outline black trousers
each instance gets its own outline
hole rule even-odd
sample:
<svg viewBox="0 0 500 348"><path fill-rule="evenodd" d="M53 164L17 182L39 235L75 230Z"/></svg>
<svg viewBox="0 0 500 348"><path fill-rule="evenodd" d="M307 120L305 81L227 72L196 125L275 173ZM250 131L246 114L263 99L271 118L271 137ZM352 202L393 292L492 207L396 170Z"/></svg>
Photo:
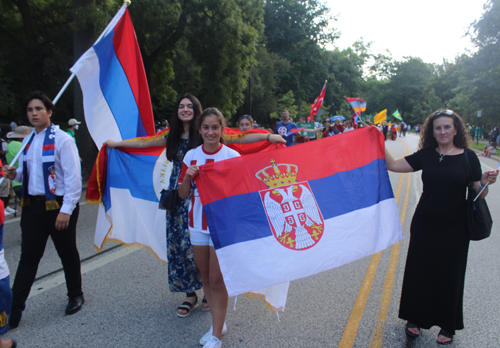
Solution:
<svg viewBox="0 0 500 348"><path fill-rule="evenodd" d="M68 297L73 297L83 295L82 287L80 257L77 249L76 240L76 228L79 212L79 205L77 204L71 216L68 228L64 230L59 231L55 229L55 223L59 210L46 210L44 197L36 196L30 196L30 205L23 207L21 219L22 240L21 249L21 255L12 290L13 294L12 311L19 312L23 311L33 283L35 279L39 263L44 253L47 241L49 236L51 237L62 263L65 275ZM57 199L62 206L62 197L58 197Z"/></svg>

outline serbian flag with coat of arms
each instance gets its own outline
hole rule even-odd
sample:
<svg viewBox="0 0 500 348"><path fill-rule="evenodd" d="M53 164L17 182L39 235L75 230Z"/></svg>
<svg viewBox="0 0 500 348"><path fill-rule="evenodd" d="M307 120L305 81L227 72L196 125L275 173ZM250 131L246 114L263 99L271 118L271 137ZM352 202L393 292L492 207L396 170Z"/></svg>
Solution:
<svg viewBox="0 0 500 348"><path fill-rule="evenodd" d="M384 145L381 133L373 126L295 147L255 154L200 166L200 173L195 179L227 289L230 296L291 281L340 266L378 252L403 239L400 220L385 162ZM337 149L336 156L322 156L333 148Z"/></svg>

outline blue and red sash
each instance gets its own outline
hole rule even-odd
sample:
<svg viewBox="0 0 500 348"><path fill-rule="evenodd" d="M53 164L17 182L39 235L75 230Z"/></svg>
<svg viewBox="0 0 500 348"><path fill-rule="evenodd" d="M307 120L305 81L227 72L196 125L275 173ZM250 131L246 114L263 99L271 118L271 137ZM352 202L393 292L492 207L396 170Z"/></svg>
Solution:
<svg viewBox="0 0 500 348"><path fill-rule="evenodd" d="M46 204L46 210L55 210L60 208L59 204L56 200L55 190L56 190L55 182L56 178L54 157L55 145L55 136L56 128L52 123L46 130L42 152L42 157L43 175L45 179L44 181ZM33 132L24 151L22 188L21 195L21 207L28 206L30 202L28 194L28 189L29 177L27 165L27 154L35 134Z"/></svg>

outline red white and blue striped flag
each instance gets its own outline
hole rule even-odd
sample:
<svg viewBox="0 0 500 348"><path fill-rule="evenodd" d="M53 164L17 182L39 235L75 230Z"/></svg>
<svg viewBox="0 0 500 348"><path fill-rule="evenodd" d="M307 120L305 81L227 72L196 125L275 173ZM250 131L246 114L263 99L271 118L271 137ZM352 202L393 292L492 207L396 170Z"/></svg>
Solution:
<svg viewBox="0 0 500 348"><path fill-rule="evenodd" d="M82 88L86 123L90 133L98 148L109 138L117 141L146 136L155 134L154 122L148 86L142 59L133 26L127 6L123 6L110 23L99 41L82 55L70 70L76 75Z"/></svg>
<svg viewBox="0 0 500 348"><path fill-rule="evenodd" d="M245 156L201 166L199 175L195 178L228 293L232 296L301 278L348 263L383 250L403 238L400 220L385 162L384 145L381 134L374 126L290 148ZM337 149L336 156L323 156L333 148Z"/></svg>

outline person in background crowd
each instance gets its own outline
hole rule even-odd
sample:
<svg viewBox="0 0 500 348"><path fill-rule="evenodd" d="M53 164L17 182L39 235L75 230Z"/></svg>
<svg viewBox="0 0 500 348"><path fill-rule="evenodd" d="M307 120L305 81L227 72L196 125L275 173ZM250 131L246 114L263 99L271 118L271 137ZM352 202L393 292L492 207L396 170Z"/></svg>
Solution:
<svg viewBox="0 0 500 348"><path fill-rule="evenodd" d="M3 202L5 208L4 213L5 217L15 213L15 211L9 207L11 187L11 181L8 179L4 179L0 186L0 198ZM2 124L0 134L1 147L0 154L0 159L3 166L7 164L6 154L8 145L8 141L7 134L12 131L12 127L6 124Z"/></svg>
<svg viewBox="0 0 500 348"><path fill-rule="evenodd" d="M69 315L78 312L82 307L84 300L82 289L81 264L76 242L76 229L82 185L80 161L75 142L70 135L62 131L50 121L55 106L43 92L29 92L23 103L23 108L35 130L26 140L28 145L19 159L19 168L5 166L5 176L12 180L22 182L21 203L23 210L21 217L21 255L13 286L13 300L9 326L15 329L19 324L33 283L49 236L51 237L58 254L62 262L66 281L67 294L69 299L65 314ZM44 148L53 148L53 151L43 151Z"/></svg>
<svg viewBox="0 0 500 348"><path fill-rule="evenodd" d="M390 128L391 134L391 138L394 142L395 141L397 136L397 132L395 124L392 124Z"/></svg>
<svg viewBox="0 0 500 348"><path fill-rule="evenodd" d="M345 127L344 129L344 133L347 132L352 131L354 130L353 123L353 122L349 120L344 123Z"/></svg>
<svg viewBox="0 0 500 348"><path fill-rule="evenodd" d="M68 121L68 123L69 127L66 132L67 133L72 137L75 142L76 142L75 135L76 130L78 130L79 126L82 123L73 118Z"/></svg>
<svg viewBox="0 0 500 348"><path fill-rule="evenodd" d="M498 135L499 137L500 131L500 130L498 126L497 126L495 122L492 126L492 128L489 134L489 143L494 142L496 142Z"/></svg>
<svg viewBox="0 0 500 348"><path fill-rule="evenodd" d="M329 118L326 118L324 122L325 126L323 129L322 139L323 138L324 138L332 136L340 133L336 127L334 127L334 126Z"/></svg>
<svg viewBox="0 0 500 348"><path fill-rule="evenodd" d="M490 156L497 153L496 148L496 143L494 142L490 142L489 146L484 145L484 151L482 155L483 156L489 158L490 158Z"/></svg>
<svg viewBox="0 0 500 348"><path fill-rule="evenodd" d="M384 135L384 141L387 140L387 135L389 128L386 122L383 122L382 127L383 137Z"/></svg>
<svg viewBox="0 0 500 348"><path fill-rule="evenodd" d="M474 136L476 141L480 141L479 140L481 136L481 129L479 125L477 127L476 125L474 132Z"/></svg>
<svg viewBox="0 0 500 348"><path fill-rule="evenodd" d="M253 121L254 123L252 116L248 115L241 115L238 121L238 125L241 132L248 131L252 129L253 129Z"/></svg>
<svg viewBox="0 0 500 348"><path fill-rule="evenodd" d="M293 129L298 129L297 125L291 121L288 110L284 109L283 109L281 113L281 115L282 121L277 124L274 130L274 133L277 134L281 135L286 141L286 146L288 147L293 145L294 136L299 133L293 133L289 132Z"/></svg>
<svg viewBox="0 0 500 348"><path fill-rule="evenodd" d="M19 151L21 147L21 141L33 131L28 126L18 126L14 131L7 134L7 138L11 140L10 141L7 147L6 158L8 163L10 164ZM14 192L19 199L21 198L21 184L15 181L11 181ZM8 207L6 207L5 210L11 213L15 213L15 210ZM12 165L18 169L18 162Z"/></svg>
<svg viewBox="0 0 500 348"><path fill-rule="evenodd" d="M340 119L337 118L335 121L334 126L339 132L339 133L343 133L344 131L344 126L341 124Z"/></svg>

